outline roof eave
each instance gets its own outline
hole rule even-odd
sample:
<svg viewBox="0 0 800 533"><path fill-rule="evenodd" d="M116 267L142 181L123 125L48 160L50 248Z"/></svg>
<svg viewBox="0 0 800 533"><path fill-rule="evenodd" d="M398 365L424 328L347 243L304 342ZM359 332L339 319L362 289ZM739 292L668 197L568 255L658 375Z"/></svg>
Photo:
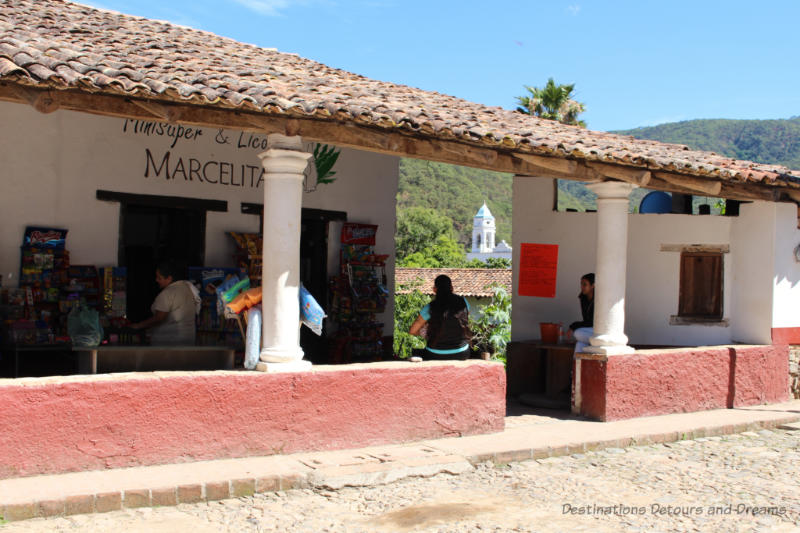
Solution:
<svg viewBox="0 0 800 533"><path fill-rule="evenodd" d="M720 168L699 169L666 167L653 162L622 163L591 157L591 154L572 153L495 139L489 135L478 138L469 134L457 136L450 130L436 133L413 128L410 124L329 115L323 108L310 114L300 108L258 107L252 102L244 101L238 107L207 101L201 96L186 98L165 93L156 98L136 91L83 89L38 83L23 75L2 78L0 82L0 100L28 104L44 114L60 109L133 119L164 121L189 125L301 136L310 140L396 156L416 158L526 176L565 179L589 182L617 180L664 191L745 200L786 201L800 202L800 178L790 174Z"/></svg>

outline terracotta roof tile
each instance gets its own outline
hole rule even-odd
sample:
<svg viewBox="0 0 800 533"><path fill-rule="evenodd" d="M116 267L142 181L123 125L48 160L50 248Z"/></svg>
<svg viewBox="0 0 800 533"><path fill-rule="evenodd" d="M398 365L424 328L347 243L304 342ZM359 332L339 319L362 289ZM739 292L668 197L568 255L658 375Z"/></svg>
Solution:
<svg viewBox="0 0 800 533"><path fill-rule="evenodd" d="M502 285L510 294L512 290L512 269L460 268L439 269L435 268L395 268L395 285L397 293L406 294L417 288L424 294L433 294L432 288L435 278L442 274L449 276L453 283L455 293L464 296L488 297L493 295L493 291L489 288L493 285Z"/></svg>
<svg viewBox="0 0 800 533"><path fill-rule="evenodd" d="M701 176L715 176L726 180L778 182L798 187L800 173L784 167L723 158L711 153L688 150L685 146L660 143L582 129L407 86L370 79L290 54L242 43L199 30L93 8L59 0L13 0L0 3L0 81L43 87L70 88L108 94L129 95L221 107L240 107L271 114L301 115L320 119L349 121L380 128L409 131L415 134L513 151L670 170Z"/></svg>

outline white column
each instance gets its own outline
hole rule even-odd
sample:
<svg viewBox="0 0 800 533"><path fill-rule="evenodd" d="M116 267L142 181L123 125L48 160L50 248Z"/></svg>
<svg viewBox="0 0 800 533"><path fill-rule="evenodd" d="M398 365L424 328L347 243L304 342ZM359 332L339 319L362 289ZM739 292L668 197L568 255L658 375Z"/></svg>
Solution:
<svg viewBox="0 0 800 533"><path fill-rule="evenodd" d="M587 185L589 189L597 194L597 254L595 274L594 315L594 335L590 340L591 345L585 348L584 352L609 355L633 353L634 349L627 345L628 339L624 333L628 222L629 194L637 185L621 182L607 181Z"/></svg>
<svg viewBox="0 0 800 533"><path fill-rule="evenodd" d="M268 138L268 149L259 155L265 170L264 185L262 279L262 337L259 370L272 372L308 370L312 363L303 360L303 353L299 343L299 283L301 215L304 172L311 154L303 151L301 138L272 134Z"/></svg>

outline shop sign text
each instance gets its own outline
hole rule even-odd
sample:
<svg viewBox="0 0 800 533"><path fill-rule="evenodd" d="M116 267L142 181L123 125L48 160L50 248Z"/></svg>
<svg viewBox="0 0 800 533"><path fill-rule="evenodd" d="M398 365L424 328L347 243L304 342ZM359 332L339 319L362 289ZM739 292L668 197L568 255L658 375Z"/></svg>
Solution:
<svg viewBox="0 0 800 533"><path fill-rule="evenodd" d="M144 178L161 177L167 180L181 179L185 181L195 181L234 187L240 187L259 188L263 182L265 171L261 166L242 164L236 164L231 162L214 160L204 161L194 158L186 158L172 155L170 151L166 151L163 156L154 155L150 149L145 149L145 163Z"/></svg>

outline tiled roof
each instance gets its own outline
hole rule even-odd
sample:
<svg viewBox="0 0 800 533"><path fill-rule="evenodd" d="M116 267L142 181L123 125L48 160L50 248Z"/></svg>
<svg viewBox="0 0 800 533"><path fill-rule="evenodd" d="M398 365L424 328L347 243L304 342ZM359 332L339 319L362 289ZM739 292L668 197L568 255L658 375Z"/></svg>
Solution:
<svg viewBox="0 0 800 533"><path fill-rule="evenodd" d="M783 167L728 159L709 152L692 151L685 147L578 128L496 107L489 107L447 95L367 78L286 53L241 43L206 32L167 23L95 9L59 0L1 0L0 5L0 82L37 88L71 89L87 93L124 96L226 109L232 108L273 116L310 118L339 124L349 123L385 132L400 132L423 138L475 145L504 153L534 154L655 169L739 182L752 181L800 188L800 173Z"/></svg>
<svg viewBox="0 0 800 533"><path fill-rule="evenodd" d="M512 288L512 269L465 268L395 268L395 285L397 293L404 294L411 292L414 288L418 288L423 294L434 294L432 289L435 278L443 273L451 278L455 293L464 296L484 297L493 296L493 291L488 287L498 284L502 286L511 294Z"/></svg>

